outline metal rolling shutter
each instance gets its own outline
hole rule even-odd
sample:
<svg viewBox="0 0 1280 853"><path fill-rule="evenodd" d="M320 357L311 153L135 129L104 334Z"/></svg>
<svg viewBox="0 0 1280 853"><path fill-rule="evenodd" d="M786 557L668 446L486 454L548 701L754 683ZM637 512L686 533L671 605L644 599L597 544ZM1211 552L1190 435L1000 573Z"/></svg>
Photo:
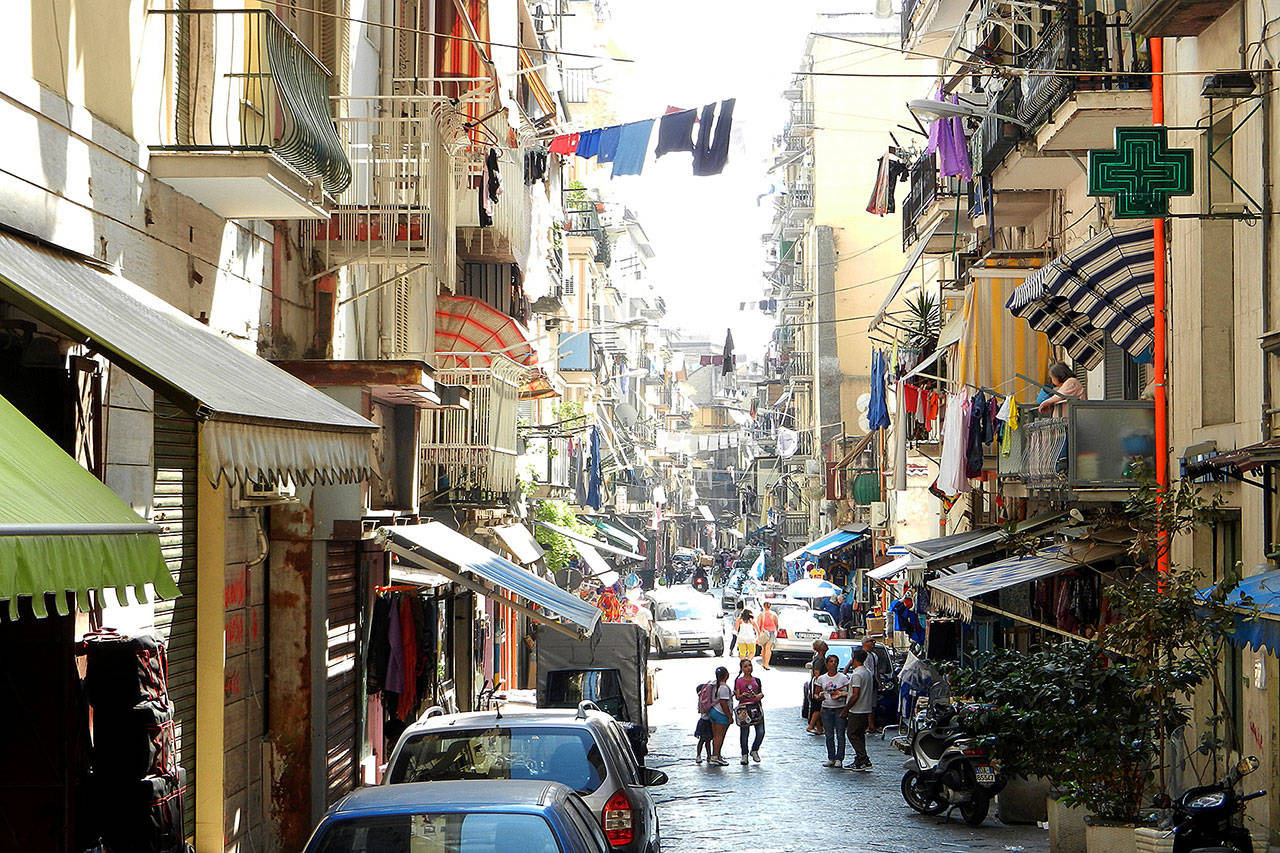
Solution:
<svg viewBox="0 0 1280 853"><path fill-rule="evenodd" d="M168 688L174 705L178 763L186 771L185 830L189 838L194 831L196 732L195 728L196 568L197 433L194 419L157 395L155 399L154 436L154 483L152 521L161 527L160 541L164 558L181 594L177 599L158 602L155 609L155 629L168 645Z"/></svg>
<svg viewBox="0 0 1280 853"><path fill-rule="evenodd" d="M356 542L329 542L327 554L327 648L326 707L327 711L326 742L327 780L326 802L330 806L355 786L357 766L357 724L359 717L356 669L358 595Z"/></svg>

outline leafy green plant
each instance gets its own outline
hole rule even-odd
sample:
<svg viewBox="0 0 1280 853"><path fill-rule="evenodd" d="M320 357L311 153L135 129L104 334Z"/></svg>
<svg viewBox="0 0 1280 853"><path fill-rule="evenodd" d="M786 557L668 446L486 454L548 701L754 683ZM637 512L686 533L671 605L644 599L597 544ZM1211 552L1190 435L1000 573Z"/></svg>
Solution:
<svg viewBox="0 0 1280 853"><path fill-rule="evenodd" d="M567 567L577 556L577 552L567 537L537 525L534 532L535 538L544 549L546 567L553 572L558 572ZM587 535L592 535L592 528L579 520L572 507L564 501L552 500L541 500L534 506L533 516L536 520L543 521Z"/></svg>

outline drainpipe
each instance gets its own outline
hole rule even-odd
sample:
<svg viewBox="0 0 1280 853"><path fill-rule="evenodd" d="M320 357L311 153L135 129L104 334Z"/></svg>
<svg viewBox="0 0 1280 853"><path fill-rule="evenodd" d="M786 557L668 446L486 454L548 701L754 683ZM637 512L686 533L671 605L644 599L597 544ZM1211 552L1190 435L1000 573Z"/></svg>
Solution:
<svg viewBox="0 0 1280 853"><path fill-rule="evenodd" d="M1154 299L1154 345L1153 349L1155 428L1155 438L1157 458L1156 476L1159 493L1164 493L1169 485L1169 473L1168 416L1166 386L1167 369L1166 360L1166 255L1165 218L1156 218L1153 223ZM1150 38L1149 43L1152 75L1151 96L1152 120L1154 126L1164 125L1163 42L1161 38ZM1157 562L1158 572L1163 575L1170 571L1170 562L1167 541L1162 533Z"/></svg>
<svg viewBox="0 0 1280 853"><path fill-rule="evenodd" d="M1270 291L1271 287L1271 195L1270 168L1272 153L1270 134L1272 115L1272 98L1270 87L1265 86L1262 93L1261 114L1263 129L1261 136L1262 163L1261 168L1261 229L1260 234L1261 250L1260 267L1262 287L1261 304L1263 333L1271 331ZM1273 548L1273 510L1272 491L1274 477L1271 466L1263 466L1263 545L1269 555ZM1261 441L1271 439L1270 420L1272 416L1271 371L1271 354L1264 352L1262 368ZM1270 80L1271 62L1264 64L1263 80Z"/></svg>

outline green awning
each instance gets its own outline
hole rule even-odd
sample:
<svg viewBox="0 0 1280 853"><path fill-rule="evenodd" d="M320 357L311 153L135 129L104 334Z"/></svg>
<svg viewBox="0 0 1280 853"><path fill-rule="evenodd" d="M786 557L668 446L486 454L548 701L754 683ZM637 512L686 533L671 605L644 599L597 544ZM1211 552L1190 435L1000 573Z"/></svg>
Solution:
<svg viewBox="0 0 1280 853"><path fill-rule="evenodd" d="M29 596L35 616L46 617L44 595L54 593L59 614L69 613L64 592L75 592L79 608L88 609L88 591L114 587L118 602L127 604L126 589L133 586L135 602L144 600L148 583L160 598L173 598L179 594L161 554L157 527L147 523L104 484L83 468L5 399L0 396L0 601L7 600L10 618L18 619L18 597Z"/></svg>
<svg viewBox="0 0 1280 853"><path fill-rule="evenodd" d="M639 540L636 536L628 534L612 524L593 517L584 518L609 538L633 551L638 551Z"/></svg>

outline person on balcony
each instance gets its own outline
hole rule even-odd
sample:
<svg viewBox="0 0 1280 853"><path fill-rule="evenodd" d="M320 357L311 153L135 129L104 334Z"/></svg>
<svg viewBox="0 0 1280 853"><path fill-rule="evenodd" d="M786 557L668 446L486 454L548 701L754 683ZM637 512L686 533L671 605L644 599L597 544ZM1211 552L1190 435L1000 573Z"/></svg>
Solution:
<svg viewBox="0 0 1280 853"><path fill-rule="evenodd" d="M1063 362L1057 362L1050 366L1049 371L1050 381L1054 387L1054 392L1038 404L1038 411L1043 414L1052 412L1055 417L1065 416L1065 404L1068 400L1075 399L1082 400L1086 399L1086 390L1083 384L1075 377L1071 368Z"/></svg>

